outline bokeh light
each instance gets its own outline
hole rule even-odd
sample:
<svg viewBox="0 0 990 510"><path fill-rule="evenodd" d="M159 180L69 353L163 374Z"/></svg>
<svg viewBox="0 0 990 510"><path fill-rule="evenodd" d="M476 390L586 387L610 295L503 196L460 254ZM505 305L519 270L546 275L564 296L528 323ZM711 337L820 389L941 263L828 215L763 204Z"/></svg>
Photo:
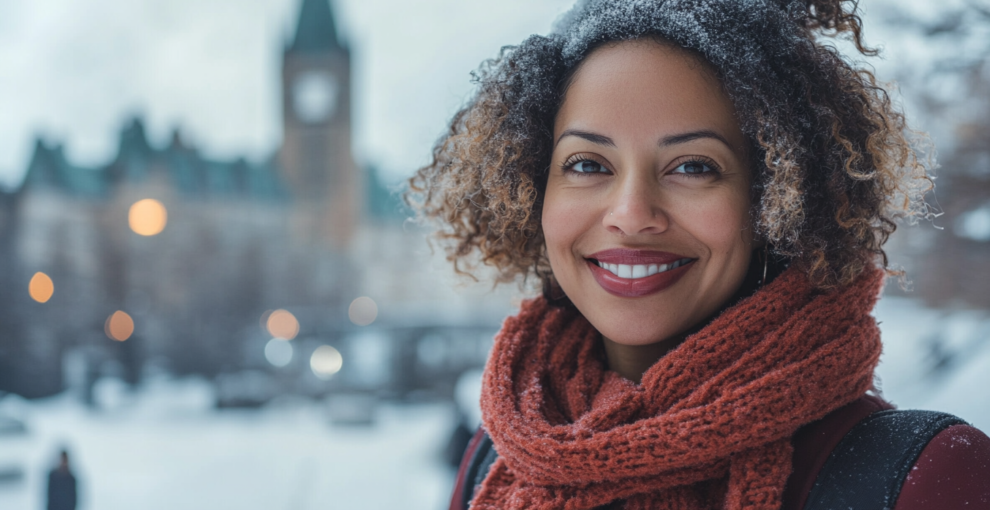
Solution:
<svg viewBox="0 0 990 510"><path fill-rule="evenodd" d="M130 315L122 311L117 310L105 321L105 333L110 339L122 342L130 338L134 331L134 322Z"/></svg>
<svg viewBox="0 0 990 510"><path fill-rule="evenodd" d="M52 297L54 290L54 286L50 277L46 274L42 272L38 272L34 274L29 283L29 293L32 299L40 303L45 303Z"/></svg>
<svg viewBox="0 0 990 510"><path fill-rule="evenodd" d="M348 316L352 323L359 326L367 326L374 322L377 317L378 311L377 303L369 297L359 297L352 301L348 310Z"/></svg>
<svg viewBox="0 0 990 510"><path fill-rule="evenodd" d="M128 218L130 228L136 233L143 236L151 236L159 234L165 227L167 223L167 211L163 204L157 200L148 198L134 203L130 208Z"/></svg>
<svg viewBox="0 0 990 510"><path fill-rule="evenodd" d="M273 338L267 342L264 351L267 361L274 366L279 367L283 367L289 364L292 359L294 350L291 343L279 338Z"/></svg>
<svg viewBox="0 0 990 510"><path fill-rule="evenodd" d="M333 347L328 345L323 345L315 349L310 359L310 365L311 369L316 376L322 379L328 379L341 370L343 361L341 353Z"/></svg>
<svg viewBox="0 0 990 510"><path fill-rule="evenodd" d="M275 310L267 310L261 315L259 323L262 330L267 332L268 328L267 327L267 322L270 316Z"/></svg>
<svg viewBox="0 0 990 510"><path fill-rule="evenodd" d="M267 329L270 335L277 339L286 340L291 340L295 338L299 331L299 323L295 316L290 312L283 309L279 309L270 313L266 322Z"/></svg>

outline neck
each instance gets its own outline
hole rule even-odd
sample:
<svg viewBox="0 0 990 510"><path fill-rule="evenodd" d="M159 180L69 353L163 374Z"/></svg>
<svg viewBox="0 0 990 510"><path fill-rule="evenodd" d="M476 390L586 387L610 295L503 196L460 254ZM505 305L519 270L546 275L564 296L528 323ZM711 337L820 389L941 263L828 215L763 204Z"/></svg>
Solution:
<svg viewBox="0 0 990 510"><path fill-rule="evenodd" d="M684 336L646 345L623 345L603 336L602 338L608 364L608 368L625 378L639 384L645 371L649 368L668 352L676 347L683 341Z"/></svg>

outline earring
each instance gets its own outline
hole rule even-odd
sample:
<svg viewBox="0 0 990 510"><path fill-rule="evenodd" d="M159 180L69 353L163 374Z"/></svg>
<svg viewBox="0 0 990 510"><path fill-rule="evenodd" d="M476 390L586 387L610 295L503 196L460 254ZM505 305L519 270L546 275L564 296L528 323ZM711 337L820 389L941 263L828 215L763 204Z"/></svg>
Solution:
<svg viewBox="0 0 990 510"><path fill-rule="evenodd" d="M764 285L766 282L769 255L767 246L764 246L763 255L764 262L763 275L759 285Z"/></svg>

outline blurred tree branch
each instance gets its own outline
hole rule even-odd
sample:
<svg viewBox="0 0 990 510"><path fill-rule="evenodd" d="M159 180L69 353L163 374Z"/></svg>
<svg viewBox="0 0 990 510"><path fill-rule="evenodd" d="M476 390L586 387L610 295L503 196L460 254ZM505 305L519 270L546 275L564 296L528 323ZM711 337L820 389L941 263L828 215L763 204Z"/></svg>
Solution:
<svg viewBox="0 0 990 510"><path fill-rule="evenodd" d="M990 311L990 244L990 227L970 220L990 212L990 72L990 0L965 0L944 7L938 14L926 17L911 13L901 5L885 4L883 22L903 32L918 34L928 48L941 52L933 61L911 60L904 86L924 109L933 126L946 126L939 141L941 168L937 185L937 200L945 214L937 221L945 230L912 233L924 239L908 256L918 270L912 272L918 292L928 303L940 307L961 305Z"/></svg>
<svg viewBox="0 0 990 510"><path fill-rule="evenodd" d="M982 3L976 0L967 0L967 4L974 12L983 17L985 21L990 21L990 3Z"/></svg>
<svg viewBox="0 0 990 510"><path fill-rule="evenodd" d="M990 2L975 0L965 0L963 6L952 8L942 13L934 20L924 20L910 14L901 9L890 7L884 16L884 20L888 25L915 28L922 34L929 37L947 34L958 34L972 28L980 23L990 21Z"/></svg>

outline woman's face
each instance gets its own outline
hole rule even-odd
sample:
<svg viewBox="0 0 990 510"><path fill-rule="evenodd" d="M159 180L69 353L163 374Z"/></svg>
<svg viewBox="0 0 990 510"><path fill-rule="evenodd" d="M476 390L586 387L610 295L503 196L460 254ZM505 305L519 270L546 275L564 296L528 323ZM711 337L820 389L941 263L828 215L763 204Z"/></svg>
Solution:
<svg viewBox="0 0 990 510"><path fill-rule="evenodd" d="M747 164L745 140L734 114L733 105L707 67L682 50L643 40L625 42L600 48L585 59L572 81L554 124L554 148L541 219L550 263L557 281L571 301L605 338L621 345L647 345L677 336L718 311L742 284L755 242L750 217L751 170Z"/></svg>

